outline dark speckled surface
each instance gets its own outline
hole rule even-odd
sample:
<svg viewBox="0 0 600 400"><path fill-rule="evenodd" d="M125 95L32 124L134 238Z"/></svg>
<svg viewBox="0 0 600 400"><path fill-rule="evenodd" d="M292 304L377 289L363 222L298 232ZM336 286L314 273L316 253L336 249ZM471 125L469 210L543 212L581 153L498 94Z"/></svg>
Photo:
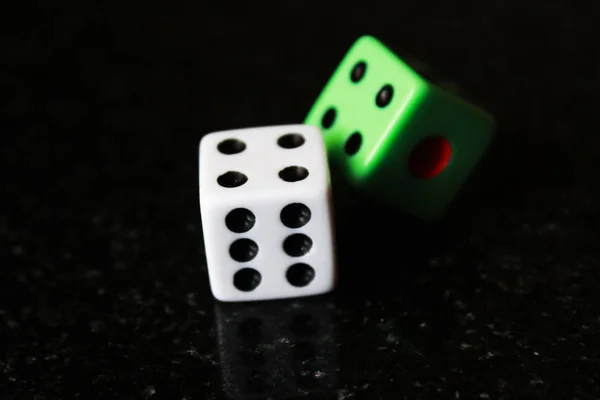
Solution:
<svg viewBox="0 0 600 400"><path fill-rule="evenodd" d="M1 159L0 236L0 394L1 399L219 399L223 398L412 399L591 399L600 397L600 250L598 246L598 112L598 57L594 41L597 10L578 8L565 1L524 3L513 1L410 2L360 7L288 4L285 10L257 6L205 5L193 1L149 2L142 7L63 0L4 12L0 38ZM342 286L335 294L318 298L247 305L216 304L211 297L204 263L197 193L197 144L202 134L217 129L299 122L349 44L361 33L371 33L429 63L461 85L497 116L502 129L493 149L443 221L426 227L361 200L339 185L335 188ZM381 233L393 227L394 236Z"/></svg>

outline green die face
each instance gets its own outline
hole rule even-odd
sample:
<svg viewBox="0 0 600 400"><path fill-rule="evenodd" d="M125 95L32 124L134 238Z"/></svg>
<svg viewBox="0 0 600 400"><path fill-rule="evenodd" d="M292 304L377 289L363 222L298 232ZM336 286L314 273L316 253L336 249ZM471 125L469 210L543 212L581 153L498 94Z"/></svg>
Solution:
<svg viewBox="0 0 600 400"><path fill-rule="evenodd" d="M375 38L365 35L356 41L337 68L312 107L304 122L322 128L330 160L339 169L350 184L369 193L384 202L397 207L408 213L427 220L437 219L441 216L483 154L494 134L495 125L492 117L469 103L429 82Z"/></svg>

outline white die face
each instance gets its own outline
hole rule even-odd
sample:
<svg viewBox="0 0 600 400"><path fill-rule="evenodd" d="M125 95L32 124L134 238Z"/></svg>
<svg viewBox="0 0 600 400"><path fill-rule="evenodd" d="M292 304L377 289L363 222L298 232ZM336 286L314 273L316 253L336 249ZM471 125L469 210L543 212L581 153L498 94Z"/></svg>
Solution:
<svg viewBox="0 0 600 400"><path fill-rule="evenodd" d="M286 125L233 130L208 134L201 140L199 153L200 183L200 202L206 257L213 296L222 301L246 301L288 298L321 294L331 291L335 285L334 239L329 174L325 149L320 129L306 125Z"/></svg>

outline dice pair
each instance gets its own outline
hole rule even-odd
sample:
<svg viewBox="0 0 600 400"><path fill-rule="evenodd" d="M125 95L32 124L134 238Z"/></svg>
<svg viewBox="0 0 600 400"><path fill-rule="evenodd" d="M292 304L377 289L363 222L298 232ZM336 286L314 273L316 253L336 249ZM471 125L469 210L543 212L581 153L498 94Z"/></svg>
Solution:
<svg viewBox="0 0 600 400"><path fill-rule="evenodd" d="M485 112L429 80L373 37L363 36L356 41L337 68L309 112L303 124L266 127L217 132L206 135L200 143L200 203L209 276L214 297L222 301L248 301L298 297L325 293L334 289L336 280L333 217L328 162L337 169L349 184L380 201L425 220L435 220L441 216L483 154L493 136L495 128L493 118Z"/></svg>

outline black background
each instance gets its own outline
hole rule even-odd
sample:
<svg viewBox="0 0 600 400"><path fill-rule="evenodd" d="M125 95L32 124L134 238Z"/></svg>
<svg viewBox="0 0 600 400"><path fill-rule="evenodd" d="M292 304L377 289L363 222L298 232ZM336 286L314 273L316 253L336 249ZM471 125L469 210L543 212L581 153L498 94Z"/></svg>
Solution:
<svg viewBox="0 0 600 400"><path fill-rule="evenodd" d="M579 8L566 1L349 2L312 4L296 1L273 5L251 3L180 1L131 5L59 0L45 3L15 3L1 11L0 72L2 186L0 224L0 385L3 399L100 398L207 399L231 396L281 399L298 397L344 399L451 398L455 399L594 398L600 394L600 341L598 219L598 54L595 42L598 7ZM368 32L432 65L475 96L500 122L499 138L444 220L429 227L383 210L340 188L336 200L340 250L341 287L331 296L250 306L214 305L204 264L197 190L197 143L203 134L214 130L301 122L317 94L351 43Z"/></svg>

